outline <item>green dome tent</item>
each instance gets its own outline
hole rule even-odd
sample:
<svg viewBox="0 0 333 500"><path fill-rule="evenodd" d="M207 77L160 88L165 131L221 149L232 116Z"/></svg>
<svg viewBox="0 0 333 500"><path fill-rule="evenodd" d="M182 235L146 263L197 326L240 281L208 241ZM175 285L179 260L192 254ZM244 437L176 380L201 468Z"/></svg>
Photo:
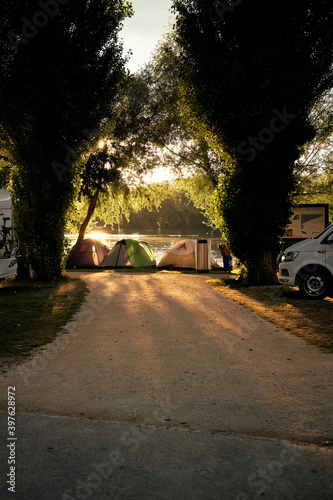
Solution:
<svg viewBox="0 0 333 500"><path fill-rule="evenodd" d="M113 248L104 259L100 265L100 267L133 267L137 268L142 267L156 267L156 258L154 252L150 246L146 243L131 239L124 239L117 242Z"/></svg>

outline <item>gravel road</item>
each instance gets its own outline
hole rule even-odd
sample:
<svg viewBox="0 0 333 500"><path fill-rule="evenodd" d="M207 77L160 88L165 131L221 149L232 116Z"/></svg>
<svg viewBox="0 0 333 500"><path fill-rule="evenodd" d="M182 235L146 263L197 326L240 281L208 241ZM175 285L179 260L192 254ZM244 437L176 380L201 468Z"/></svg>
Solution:
<svg viewBox="0 0 333 500"><path fill-rule="evenodd" d="M1 395L0 409L6 409L5 396L9 385L16 385L17 408L20 412L117 422L131 422L137 425L152 425L164 428L208 432L231 432L239 434L317 443L333 438L333 370L332 355L325 353L263 320L228 299L207 283L208 275L160 273L155 274L115 273L72 273L72 277L81 277L88 284L90 292L81 309L66 327L66 333L38 352L24 364L11 366L0 378Z"/></svg>

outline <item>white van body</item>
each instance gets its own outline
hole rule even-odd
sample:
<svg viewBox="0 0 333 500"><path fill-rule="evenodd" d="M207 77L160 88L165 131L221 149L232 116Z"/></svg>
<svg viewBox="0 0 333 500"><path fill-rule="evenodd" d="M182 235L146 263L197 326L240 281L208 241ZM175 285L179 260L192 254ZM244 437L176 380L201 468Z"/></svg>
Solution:
<svg viewBox="0 0 333 500"><path fill-rule="evenodd" d="M315 299L321 299L333 292L333 224L318 235L314 237L300 242L287 248L282 257L279 267L279 282L293 287L298 286L303 296Z"/></svg>
<svg viewBox="0 0 333 500"><path fill-rule="evenodd" d="M6 227L13 226L12 202L10 193L4 189L0 189L0 233L1 231L1 227L4 223L3 218L7 217L11 218L6 222ZM11 276L15 276L17 273L17 258L16 254L11 255L8 259L4 257L5 249L0 247L0 278L5 278Z"/></svg>

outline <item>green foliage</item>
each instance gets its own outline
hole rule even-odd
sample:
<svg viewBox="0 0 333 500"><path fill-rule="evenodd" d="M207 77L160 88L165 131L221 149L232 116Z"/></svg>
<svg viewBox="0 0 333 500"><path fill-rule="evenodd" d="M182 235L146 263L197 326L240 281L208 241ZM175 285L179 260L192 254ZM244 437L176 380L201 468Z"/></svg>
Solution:
<svg viewBox="0 0 333 500"><path fill-rule="evenodd" d="M189 230L194 231L204 229L205 220L203 216L183 194L179 194L176 198L172 197L164 199L159 208L153 208L150 212L146 207L137 212L131 212L128 221L122 221L120 225L121 231L125 233L150 232L157 234L162 230L164 235L167 232L174 232L188 234Z"/></svg>
<svg viewBox="0 0 333 500"><path fill-rule="evenodd" d="M212 197L213 189L209 183L209 190L202 180L189 178L185 181L179 180L168 182L150 184L144 187L129 189L126 193L122 190L110 189L102 194L96 207L94 214L86 231L98 230L106 227L110 230L117 228L127 232L133 232L147 230L157 231L161 228L165 229L169 228L174 230L185 231L190 227L199 227L205 224L215 229L216 227L210 218L211 214L210 209L213 213ZM88 207L88 201L82 198L81 202L77 204L77 213L72 212L67 229L74 234L79 231L81 218L80 214L85 213Z"/></svg>
<svg viewBox="0 0 333 500"><path fill-rule="evenodd" d="M15 203L15 222L19 230L24 252L23 267L41 279L60 278L66 216L77 188L77 179L82 166L82 153L88 150L91 143L97 140L106 120L112 116L117 89L125 73L122 46L118 39L119 32L123 19L132 13L130 4L122 0L71 0L68 4L59 6L59 13L48 18L44 26L39 28L34 27L34 34L27 39L19 35L25 34L24 19L35 20L37 3L23 0L14 3L4 0L2 4L3 17L0 31L1 65L3 70L0 76L0 107L1 145L16 166L16 170L13 176L13 192Z"/></svg>
<svg viewBox="0 0 333 500"><path fill-rule="evenodd" d="M218 176L223 172L226 159L212 130L193 116L184 97L184 81L180 78L181 68L180 49L172 32L166 34L164 38L158 45L149 63L143 69L140 75L148 91L145 108L148 127L141 129L142 135L140 142L146 142L150 147L146 152L146 158L150 163L154 157L160 166L164 166L181 176L192 172L201 173L205 178L209 178L211 183L216 187L218 180Z"/></svg>
<svg viewBox="0 0 333 500"><path fill-rule="evenodd" d="M312 174L302 185L302 190L298 195L296 200L298 204L306 203L315 204L329 204L329 219L333 222L333 174L332 170L328 170L320 173Z"/></svg>
<svg viewBox="0 0 333 500"><path fill-rule="evenodd" d="M121 182L121 174L117 167L117 159L114 154L108 151L108 145L105 143L104 145L91 153L80 176L81 182L79 193L79 200L81 196L85 196L89 199L93 198L96 191L105 192L110 185L115 184L119 186Z"/></svg>
<svg viewBox="0 0 333 500"><path fill-rule="evenodd" d="M185 194L187 198L191 201L196 208L200 210L205 219L205 224L214 230L218 230L223 234L223 222L219 212L217 209L217 201L218 191L210 181L210 179L204 176L199 174L180 180L175 183L175 187Z"/></svg>
<svg viewBox="0 0 333 500"><path fill-rule="evenodd" d="M95 215L96 219L98 209L102 208L101 201L103 202L104 210L103 218L112 226L118 223L124 215L128 217L128 210L125 206L130 186L136 186L138 192L138 186L143 183L142 178L146 171L153 168L158 160L156 156L150 154L152 150L150 128L152 117L145 112L149 91L147 84L140 75L127 75L123 85L118 91L112 118L105 126L103 137L105 144L102 150L92 151L84 167L80 177L79 201L81 202L83 196L88 197L89 203L85 208L80 202L81 223L79 229L79 240L84 238L85 231L95 225L95 221L90 219ZM109 195L101 197L108 189ZM75 226L78 221L76 217Z"/></svg>
<svg viewBox="0 0 333 500"><path fill-rule="evenodd" d="M193 119L183 98L182 82L178 79L178 48L170 33L158 46L152 60L139 74L128 77L125 85L118 93L112 122L104 135L109 153L112 157L112 169L121 176L109 181L104 178L105 170L102 162L97 161L95 152L88 161L81 175L81 193L93 199L102 186L109 192L100 195L95 207L84 202L82 195L71 218L70 229L77 232L86 212L93 217L86 230L105 224L112 227L120 224L124 225L124 219L128 221L131 214L137 213L141 210L157 211L163 200L168 198L170 190L174 192L174 185L171 189L165 184L162 189L156 184L153 189L144 183L143 174L157 166L177 173L179 177L186 179L182 188L179 183L177 189L183 192L209 217L213 217L212 193L225 166L225 159L217 144L215 137L209 129ZM86 216L79 233L88 221ZM191 182L186 182L191 174Z"/></svg>
<svg viewBox="0 0 333 500"><path fill-rule="evenodd" d="M3 159L0 158L0 189L7 189L10 183L10 178L12 169L12 165Z"/></svg>
<svg viewBox="0 0 333 500"><path fill-rule="evenodd" d="M168 183L162 183L124 189L124 187L118 184L113 185L100 196L95 209L94 214L87 228L87 231L94 229L108 226L111 229L122 224L124 220L129 221L131 214L138 213L144 209L150 211L159 209L163 200L172 194L172 189ZM88 202L87 198L81 198L81 201L77 203L75 209L71 211L67 227L70 232L74 233L79 230L81 223L82 213L86 213L88 206Z"/></svg>
<svg viewBox="0 0 333 500"><path fill-rule="evenodd" d="M316 135L313 140L305 144L302 149L300 159L296 162L297 199L297 203L329 203L332 217L333 203L332 195L333 187L333 113L332 109L333 101L333 93L331 89L314 107L310 115L311 122L316 130Z"/></svg>

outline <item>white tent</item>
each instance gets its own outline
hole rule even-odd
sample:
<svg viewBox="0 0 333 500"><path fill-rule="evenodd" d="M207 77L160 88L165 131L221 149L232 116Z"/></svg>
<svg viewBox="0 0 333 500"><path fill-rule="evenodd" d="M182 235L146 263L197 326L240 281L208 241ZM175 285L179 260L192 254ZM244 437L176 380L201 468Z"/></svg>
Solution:
<svg viewBox="0 0 333 500"><path fill-rule="evenodd" d="M196 269L196 262L195 258L196 252L196 241L191 239L183 239L173 245L165 254L162 258L157 267L159 268L163 267L170 268L183 268Z"/></svg>

